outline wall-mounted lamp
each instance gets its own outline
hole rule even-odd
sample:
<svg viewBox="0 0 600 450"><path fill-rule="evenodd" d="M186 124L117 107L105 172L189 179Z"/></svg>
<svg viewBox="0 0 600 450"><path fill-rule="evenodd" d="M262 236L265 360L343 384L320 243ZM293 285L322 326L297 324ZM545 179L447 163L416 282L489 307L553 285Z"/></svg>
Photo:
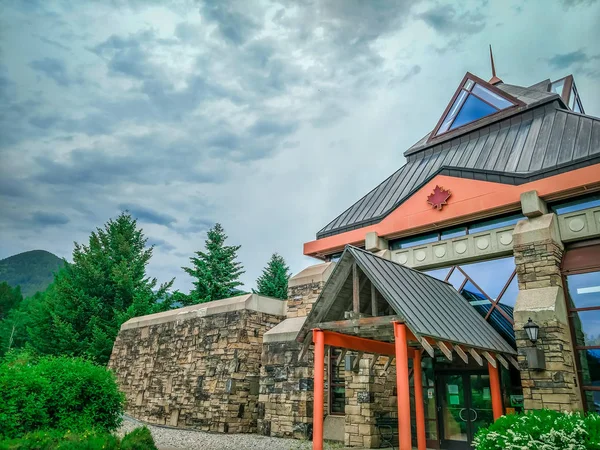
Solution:
<svg viewBox="0 0 600 450"><path fill-rule="evenodd" d="M537 342L539 333L539 326L535 323L533 322L531 318L529 318L527 323L524 326L524 328L530 341L534 344Z"/></svg>
<svg viewBox="0 0 600 450"><path fill-rule="evenodd" d="M526 332L528 338L534 345L534 347L529 347L522 349L526 357L529 369L534 370L545 370L546 368L544 352L542 348L535 346L539 336L539 326L529 318L527 323L523 327Z"/></svg>

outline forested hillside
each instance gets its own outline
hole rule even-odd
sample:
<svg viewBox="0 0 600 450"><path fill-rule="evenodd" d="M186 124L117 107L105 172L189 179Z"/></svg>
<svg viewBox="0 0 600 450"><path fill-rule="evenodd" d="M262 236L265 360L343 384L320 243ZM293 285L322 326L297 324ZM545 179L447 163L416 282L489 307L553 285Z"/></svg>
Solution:
<svg viewBox="0 0 600 450"><path fill-rule="evenodd" d="M42 292L53 282L53 273L57 272L64 264L64 261L52 253L42 250L34 250L14 255L0 261L0 282L4 281L13 287L20 286L23 297L29 297L39 291Z"/></svg>

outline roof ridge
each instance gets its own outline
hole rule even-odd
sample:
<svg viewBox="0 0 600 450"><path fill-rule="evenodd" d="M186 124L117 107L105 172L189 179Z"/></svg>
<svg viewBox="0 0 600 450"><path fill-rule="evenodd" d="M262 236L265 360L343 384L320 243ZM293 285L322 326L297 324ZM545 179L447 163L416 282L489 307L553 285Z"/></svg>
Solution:
<svg viewBox="0 0 600 450"><path fill-rule="evenodd" d="M445 284L451 285L450 283L444 280L441 280L430 275L426 273L410 267L401 264L395 261L383 257L363 249L354 246L348 243L344 249L348 248L351 250L357 250L375 258L378 258L386 262L393 264L402 268L418 274L424 276L428 277L438 282L441 282Z"/></svg>

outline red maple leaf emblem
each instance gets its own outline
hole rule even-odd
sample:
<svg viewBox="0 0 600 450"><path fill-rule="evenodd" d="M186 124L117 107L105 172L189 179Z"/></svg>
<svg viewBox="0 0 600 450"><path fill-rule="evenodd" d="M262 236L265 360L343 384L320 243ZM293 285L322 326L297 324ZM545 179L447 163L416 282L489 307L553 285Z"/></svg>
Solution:
<svg viewBox="0 0 600 450"><path fill-rule="evenodd" d="M435 208L439 210L442 210L443 205L447 205L447 201L451 195L451 191L447 190L442 187L436 185L435 189L434 189L432 194L427 197L427 202Z"/></svg>

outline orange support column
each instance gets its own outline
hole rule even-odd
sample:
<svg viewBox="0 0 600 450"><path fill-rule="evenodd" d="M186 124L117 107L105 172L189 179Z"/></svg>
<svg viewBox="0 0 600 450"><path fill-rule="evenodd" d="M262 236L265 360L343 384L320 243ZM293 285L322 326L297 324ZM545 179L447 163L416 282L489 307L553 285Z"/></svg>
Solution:
<svg viewBox="0 0 600 450"><path fill-rule="evenodd" d="M408 348L406 324L395 322L393 323L394 329L396 360L397 390L398 412L399 436L399 450L412 450L412 446L410 416L410 396L408 360Z"/></svg>
<svg viewBox="0 0 600 450"><path fill-rule="evenodd" d="M488 361L488 368L490 383L493 416L494 420L496 420L503 415L502 399L501 392L499 376L498 368L493 366Z"/></svg>
<svg viewBox="0 0 600 450"><path fill-rule="evenodd" d="M323 432L324 398L324 334L322 330L313 329L313 341L315 346L314 353L314 391L313 414L313 450L323 450Z"/></svg>
<svg viewBox="0 0 600 450"><path fill-rule="evenodd" d="M413 364L414 368L413 376L415 397L415 406L417 441L417 446L418 450L426 450L426 441L425 422L424 409L422 379L421 356L421 352L417 349L414 354Z"/></svg>

